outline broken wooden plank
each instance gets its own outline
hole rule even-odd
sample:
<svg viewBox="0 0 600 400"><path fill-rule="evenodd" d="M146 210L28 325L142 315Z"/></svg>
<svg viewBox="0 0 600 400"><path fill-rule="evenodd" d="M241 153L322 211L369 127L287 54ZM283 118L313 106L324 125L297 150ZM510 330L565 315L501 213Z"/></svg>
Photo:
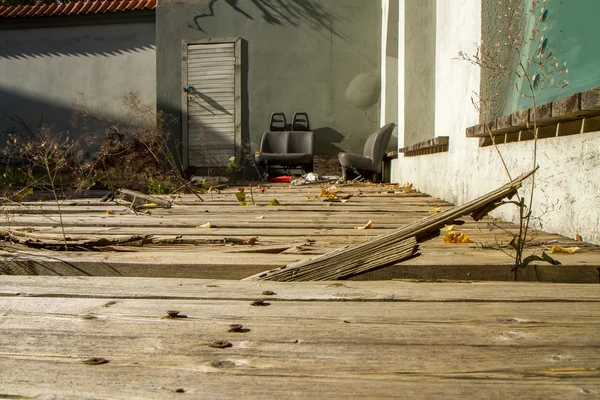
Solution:
<svg viewBox="0 0 600 400"><path fill-rule="evenodd" d="M103 248L111 246L129 246L142 245L145 243L151 243L151 235L132 235L112 237L107 237L85 238L75 236L43 235L31 233L24 231L4 231L0 233L0 240L8 241L12 243L21 244L29 248L53 250L56 251L99 251Z"/></svg>
<svg viewBox="0 0 600 400"><path fill-rule="evenodd" d="M139 204L146 203L154 203L163 208L171 208L171 202L155 196L151 196L134 190L126 189L120 189L117 191L127 199L136 205L138 202Z"/></svg>
<svg viewBox="0 0 600 400"><path fill-rule="evenodd" d="M312 272L328 268L334 271L340 266L339 273L328 274L328 279L345 279L352 276L350 266L357 262L362 262L366 259L376 260L368 264L370 268L361 271L365 272L396 263L407 258L406 254L398 254L398 258L393 258L393 253L390 249L407 240L414 237L417 241L423 241L439 234L439 229L465 215L471 214L475 220L479 220L490 211L500 205L501 201L505 198L514 196L524 180L536 172L534 170L517 178L498 189L468 203L464 205L436 214L403 228L398 229L390 234L380 236L356 245L340 249L313 259L300 261L275 270L265 272L245 278L249 280L305 280L308 276L313 278L321 276ZM385 253L386 257L377 262ZM415 248L413 255L417 253Z"/></svg>

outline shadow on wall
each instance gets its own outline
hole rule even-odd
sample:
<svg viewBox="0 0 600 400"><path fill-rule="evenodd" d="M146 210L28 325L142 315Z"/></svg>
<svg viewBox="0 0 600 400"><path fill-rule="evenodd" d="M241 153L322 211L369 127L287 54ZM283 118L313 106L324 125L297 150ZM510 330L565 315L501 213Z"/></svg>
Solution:
<svg viewBox="0 0 600 400"><path fill-rule="evenodd" d="M31 133L45 125L52 126L59 130L65 130L69 129L72 116L72 108L40 100L40 99L33 96L26 96L0 87L0 141L3 145L6 139L6 134L12 132L18 132Z"/></svg>
<svg viewBox="0 0 600 400"><path fill-rule="evenodd" d="M336 155L344 150L339 147L334 143L339 143L344 139L344 135L338 131L332 128L328 127L322 127L314 130L314 140L315 154L324 155Z"/></svg>
<svg viewBox="0 0 600 400"><path fill-rule="evenodd" d="M43 101L34 96L28 96L0 87L0 147L4 146L9 134L14 133L33 135L42 127L47 126L54 132L68 132L72 139L80 138L85 133L91 133L100 138L104 137L106 130L106 125L101 123L94 123L90 121L84 123L82 119L74 118L74 109L72 105L61 105L54 102ZM131 126L131 121L122 116L106 115L106 121L119 126ZM96 148L88 148L90 152L97 150ZM100 110L97 115L101 116Z"/></svg>
<svg viewBox="0 0 600 400"><path fill-rule="evenodd" d="M301 22L308 24L311 29L318 31L324 29L330 31L336 36L341 37L341 35L332 30L333 23L336 19L335 15L331 12L322 4L321 0L297 0L284 2L284 0L249 0L254 6L261 13L260 17L269 24L274 25L279 25L288 24L296 27ZM205 12L194 17L193 24L188 24L188 27L204 32L201 23L201 18L211 17L215 16L214 4L221 0L210 0ZM222 0L234 10L242 15L247 19L254 20L254 17L250 14L251 10L241 8L239 0Z"/></svg>
<svg viewBox="0 0 600 400"><path fill-rule="evenodd" d="M126 35L122 37L116 36L112 37L108 35L83 33L78 35L74 35L67 38L48 35L44 37L35 36L21 37L17 40L0 41L0 58L9 59L24 59L41 57L72 56L81 56L85 57L98 56L112 56L133 53L139 53L155 49L154 38L143 35Z"/></svg>

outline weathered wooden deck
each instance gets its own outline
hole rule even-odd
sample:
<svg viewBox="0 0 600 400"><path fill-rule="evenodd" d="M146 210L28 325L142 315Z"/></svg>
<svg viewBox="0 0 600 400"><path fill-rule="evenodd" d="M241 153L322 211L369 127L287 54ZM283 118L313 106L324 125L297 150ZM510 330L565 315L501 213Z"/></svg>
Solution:
<svg viewBox="0 0 600 400"><path fill-rule="evenodd" d="M74 239L115 239L149 235L147 239L125 246L112 246L113 251L92 252L86 251L59 252L27 249L20 246L5 246L0 269L0 273L15 274L171 277L222 279L238 279L390 232L453 205L424 194L376 185L360 185L331 188L340 195L353 195L348 202L324 202L318 185L295 187L272 185L263 193L259 190L253 191L257 206L240 206L235 196L237 188L203 195L204 203L190 194L177 199L171 209L152 209L147 215L134 215L122 204L101 202L96 199L72 199L61 204L62 222L68 237ZM445 244L440 237L421 244L421 256L400 264L362 275L356 279L389 279L514 280L510 257L501 251L507 249L511 236L500 229L492 227L490 218L477 223L466 216L466 223L457 229L467 234L474 244ZM578 282L599 282L600 252L597 247L555 235L538 232L534 235L530 250L547 251L554 245L582 247L577 253L552 255L562 262L562 266L540 265L518 273L518 280ZM56 203L45 201L5 207L4 228L40 240L61 240L61 225ZM360 230L355 228L366 224L371 219L374 229ZM257 240L252 246L240 244L255 236ZM514 224L498 223L504 229L515 229ZM271 199L277 199L281 206L268 206ZM199 228L209 222L212 228Z"/></svg>
<svg viewBox="0 0 600 400"><path fill-rule="evenodd" d="M378 398L600 398L600 292L598 284L599 248L538 231L530 248L540 251L554 245L582 247L574 255L555 255L564 265L531 268L518 274L518 280L593 282L582 283L497 282L514 279L509 258L500 250L511 238L499 229L490 230L489 220L477 223L468 219L459 229L471 238L472 244L443 244L441 236L421 245L423 255L406 262L365 274L355 279L409 278L414 281L352 281L287 283L234 280L379 235L415 221L452 205L423 194L373 186L350 186L337 189L338 194L354 194L348 203L327 203L318 197L320 187L287 188L274 185L264 193L254 193L258 206L238 206L234 188L218 194L204 194L205 203L186 196L169 209L152 209L150 215L134 215L123 205L82 198L62 203L61 212L67 236L80 241L150 235L143 240L100 252L35 250L5 243L1 262L0 289L0 398L73 399L273 399L288 398L325 399ZM62 238L56 204L45 202L5 208L5 229L47 242ZM436 279L497 281L493 282L423 282ZM164 318L174 309L187 318ZM230 332L231 324L242 324L241 332ZM374 229L356 230L371 220ZM271 199L278 199L280 206L266 206ZM253 245L239 243L257 237ZM231 346L216 349L215 342ZM212 228L197 228L210 221Z"/></svg>
<svg viewBox="0 0 600 400"><path fill-rule="evenodd" d="M511 398L548 399L598 398L600 394L600 292L597 285L509 282L440 283L408 282L330 282L288 283L155 278L0 276L0 398L23 399L230 399L473 398L506 399ZM177 310L188 318L164 318L169 310ZM210 347L216 341L229 342L231 347L219 348ZM243 324L242 332L228 332L231 324ZM256 299L264 299L271 305L251 306Z"/></svg>

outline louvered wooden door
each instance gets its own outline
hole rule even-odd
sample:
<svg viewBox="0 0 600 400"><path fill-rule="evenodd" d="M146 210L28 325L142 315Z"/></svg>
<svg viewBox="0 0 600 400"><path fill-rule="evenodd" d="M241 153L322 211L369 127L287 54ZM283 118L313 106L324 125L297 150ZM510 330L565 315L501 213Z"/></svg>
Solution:
<svg viewBox="0 0 600 400"><path fill-rule="evenodd" d="M229 162L229 158L236 155L236 101L236 58L235 43L208 43L206 44L191 44L187 46L187 134L188 164L200 167L225 167Z"/></svg>

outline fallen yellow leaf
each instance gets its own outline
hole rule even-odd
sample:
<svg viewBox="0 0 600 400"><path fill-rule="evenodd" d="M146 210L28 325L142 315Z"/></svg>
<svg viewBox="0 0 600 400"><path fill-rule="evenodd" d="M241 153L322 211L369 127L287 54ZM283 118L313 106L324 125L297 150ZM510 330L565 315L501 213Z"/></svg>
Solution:
<svg viewBox="0 0 600 400"><path fill-rule="evenodd" d="M211 228L212 226L211 222L208 222L202 225L196 227L198 228L201 229L207 228Z"/></svg>
<svg viewBox="0 0 600 400"><path fill-rule="evenodd" d="M328 187L325 187L321 189L320 193L320 197L324 197L327 199L338 199L338 196L334 193L331 191L330 191Z"/></svg>
<svg viewBox="0 0 600 400"><path fill-rule="evenodd" d="M446 234L446 235L443 239L444 243L472 243L472 242L468 237L467 235L461 232L451 231Z"/></svg>
<svg viewBox="0 0 600 400"><path fill-rule="evenodd" d="M354 229L362 230L365 229L372 229L372 220L369 220L367 224L363 226L359 227L355 227Z"/></svg>
<svg viewBox="0 0 600 400"><path fill-rule="evenodd" d="M157 206L157 204L155 203L145 203L144 205L143 203L143 208L156 208Z"/></svg>
<svg viewBox="0 0 600 400"><path fill-rule="evenodd" d="M114 211L110 210L106 210L106 214L109 215L113 215L115 214Z"/></svg>
<svg viewBox="0 0 600 400"><path fill-rule="evenodd" d="M434 207L428 212L431 214L436 214L440 212L442 208L443 207Z"/></svg>
<svg viewBox="0 0 600 400"><path fill-rule="evenodd" d="M579 247L570 247L552 246L551 249L550 253L556 253L573 254L581 248Z"/></svg>
<svg viewBox="0 0 600 400"><path fill-rule="evenodd" d="M439 230L443 233L448 233L454 230L455 225L445 225L444 228L442 228Z"/></svg>

